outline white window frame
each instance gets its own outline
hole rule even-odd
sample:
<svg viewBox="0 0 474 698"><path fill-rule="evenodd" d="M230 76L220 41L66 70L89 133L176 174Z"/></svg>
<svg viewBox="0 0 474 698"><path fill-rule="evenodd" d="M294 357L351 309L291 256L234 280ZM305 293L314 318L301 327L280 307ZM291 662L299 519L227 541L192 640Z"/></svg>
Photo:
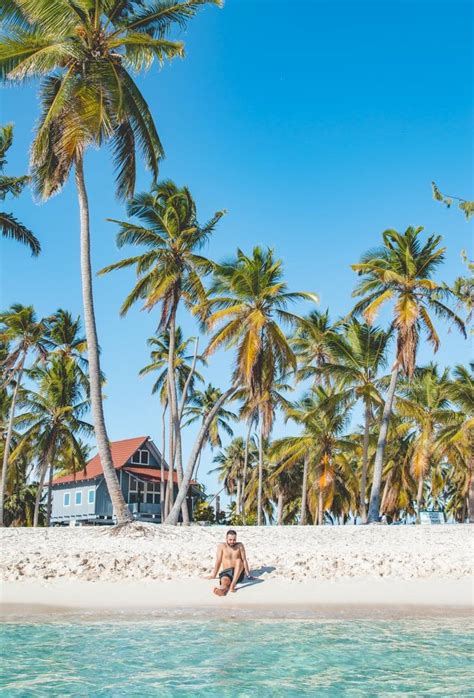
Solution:
<svg viewBox="0 0 474 698"><path fill-rule="evenodd" d="M150 465L149 451L146 449L138 449L132 456L131 461L133 464L140 465ZM144 459L144 455L146 455L146 459Z"/></svg>
<svg viewBox="0 0 474 698"><path fill-rule="evenodd" d="M64 492L63 495L63 506L65 507L69 507L71 504L71 492ZM66 503L66 497L68 497L68 503Z"/></svg>
<svg viewBox="0 0 474 698"><path fill-rule="evenodd" d="M75 505L78 506L82 506L82 490L79 490L75 492ZM79 497L79 502L78 500Z"/></svg>
<svg viewBox="0 0 474 698"><path fill-rule="evenodd" d="M88 504L94 504L95 502L95 488L93 489L89 489L88 492L88 496L87 500ZM92 499L91 497L92 494Z"/></svg>

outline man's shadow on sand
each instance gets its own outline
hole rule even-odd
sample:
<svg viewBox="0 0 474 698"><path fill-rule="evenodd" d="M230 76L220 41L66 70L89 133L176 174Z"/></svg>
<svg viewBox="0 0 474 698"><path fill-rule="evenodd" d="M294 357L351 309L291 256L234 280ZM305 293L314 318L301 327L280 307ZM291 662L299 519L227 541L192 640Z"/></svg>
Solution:
<svg viewBox="0 0 474 698"><path fill-rule="evenodd" d="M277 569L273 566L264 566L257 569L251 571L253 577L256 577L256 579L246 579L243 583L239 584L239 589L241 589L259 584L264 583L265 579L260 579L260 576L266 573L270 573Z"/></svg>

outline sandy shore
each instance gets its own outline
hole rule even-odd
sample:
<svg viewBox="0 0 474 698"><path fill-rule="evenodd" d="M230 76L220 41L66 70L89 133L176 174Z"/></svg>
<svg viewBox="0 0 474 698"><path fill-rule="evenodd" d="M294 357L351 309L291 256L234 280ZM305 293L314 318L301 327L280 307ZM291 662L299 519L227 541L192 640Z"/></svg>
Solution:
<svg viewBox="0 0 474 698"><path fill-rule="evenodd" d="M238 529L238 537L245 544L250 567L257 578L256 582L243 584L238 592L222 600L212 596L213 581L202 579L211 571L216 544L222 540L226 529L221 527L170 528L147 524L134 526L116 536L111 528L0 529L2 601L7 610L29 606L53 609L141 609L200 608L204 609L237 608L303 608L363 606L382 607L425 607L466 608L473 605L473 572L474 526L407 527L370 526L362 527L275 527Z"/></svg>

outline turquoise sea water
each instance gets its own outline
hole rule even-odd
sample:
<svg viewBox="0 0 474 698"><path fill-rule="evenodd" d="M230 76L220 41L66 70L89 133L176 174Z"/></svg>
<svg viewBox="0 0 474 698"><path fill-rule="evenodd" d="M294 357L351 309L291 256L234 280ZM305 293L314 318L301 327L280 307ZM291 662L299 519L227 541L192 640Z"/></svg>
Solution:
<svg viewBox="0 0 474 698"><path fill-rule="evenodd" d="M253 696L290 696L303 695L321 697L358 696L474 696L473 656L474 648L474 628L467 618L353 620L239 620L178 618L172 619L95 621L84 620L25 623L21 621L4 623L0 637L2 655L0 694L7 696Z"/></svg>

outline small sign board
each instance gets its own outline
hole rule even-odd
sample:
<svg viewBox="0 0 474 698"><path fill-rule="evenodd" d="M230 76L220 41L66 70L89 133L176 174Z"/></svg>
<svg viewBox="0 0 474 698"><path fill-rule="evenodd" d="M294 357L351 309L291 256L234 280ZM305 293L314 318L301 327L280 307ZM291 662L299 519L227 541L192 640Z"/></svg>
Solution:
<svg viewBox="0 0 474 698"><path fill-rule="evenodd" d="M426 525L430 525L445 524L445 519L444 512L440 511L430 510L425 510L420 512L420 523Z"/></svg>

